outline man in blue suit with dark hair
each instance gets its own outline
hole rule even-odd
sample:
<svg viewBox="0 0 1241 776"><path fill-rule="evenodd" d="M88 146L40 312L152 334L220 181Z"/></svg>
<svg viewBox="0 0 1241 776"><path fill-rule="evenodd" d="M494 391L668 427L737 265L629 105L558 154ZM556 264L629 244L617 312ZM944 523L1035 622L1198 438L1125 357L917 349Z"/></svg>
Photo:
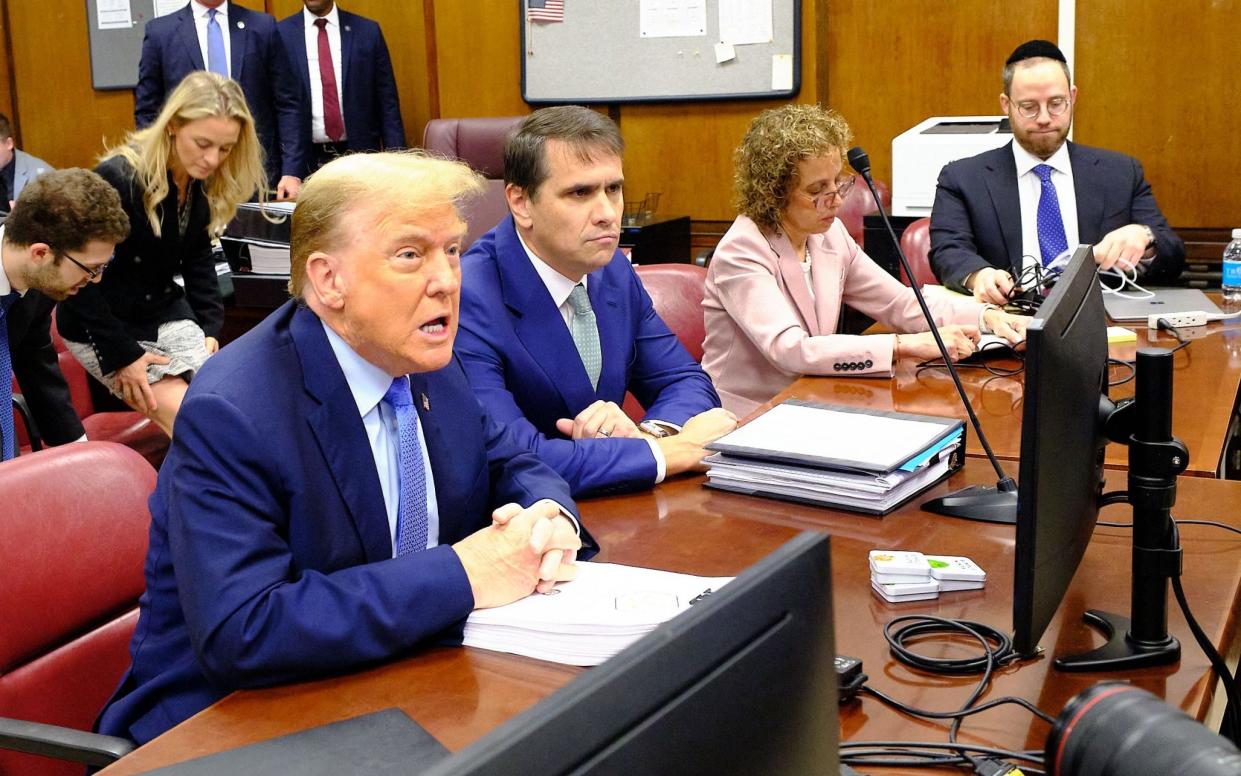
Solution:
<svg viewBox="0 0 1241 776"><path fill-rule="evenodd" d="M135 95L135 123L139 129L151 123L160 111L166 98L188 73L197 70L211 70L240 82L265 154L269 180L279 199L295 198L309 163L307 140L301 129L298 86L291 73L274 17L222 0L191 0L184 8L146 23Z"/></svg>
<svg viewBox="0 0 1241 776"><path fill-rule="evenodd" d="M576 495L650 487L668 476L700 467L705 445L735 427L737 418L722 408L709 378L659 317L627 258L617 250L623 199L622 140L615 124L607 117L582 107L543 108L524 119L504 145L506 194L510 215L472 246L463 260L462 324L457 349L475 392L496 417L511 424L520 439L570 483ZM636 426L619 407L629 390L647 411L643 422Z"/></svg>
<svg viewBox="0 0 1241 776"><path fill-rule="evenodd" d="M409 153L356 154L331 162L306 183L292 221L291 301L211 359L192 383L176 420L175 436L150 503L152 520L139 622L131 643L132 665L100 718L100 731L146 742L234 690L308 678L407 654L420 644L460 641L463 621L472 609L506 604L574 576L577 551L593 552L593 542L579 526L568 486L479 406L453 353L460 287L459 248L465 233L456 202L481 188L479 177L461 164Z"/></svg>
<svg viewBox="0 0 1241 776"><path fill-rule="evenodd" d="M1160 211L1138 160L1124 154L1068 142L1077 95L1064 54L1048 40L1032 40L1017 47L1005 64L1000 105L1009 118L1014 140L1005 146L947 164L940 173L930 224L930 264L941 283L987 303L1004 304L1025 275L1031 279L1040 269L1053 268L1080 243L1094 244L1094 257L1100 270L1142 274L1147 282L1174 280L1184 268L1185 248Z"/></svg>
<svg viewBox="0 0 1241 776"><path fill-rule="evenodd" d="M374 21L340 9L334 0L304 0L304 10L280 21L279 28L293 73L301 84L302 128L308 134L311 151L309 172L313 172L332 158L349 152L403 149L406 143L395 78L388 49L380 26Z"/></svg>

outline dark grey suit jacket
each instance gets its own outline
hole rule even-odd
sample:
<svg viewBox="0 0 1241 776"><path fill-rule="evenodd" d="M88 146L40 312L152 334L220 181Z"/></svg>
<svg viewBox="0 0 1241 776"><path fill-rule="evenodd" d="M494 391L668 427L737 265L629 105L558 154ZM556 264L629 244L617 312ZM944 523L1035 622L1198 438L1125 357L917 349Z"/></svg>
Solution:
<svg viewBox="0 0 1241 776"><path fill-rule="evenodd" d="M1022 230L1016 166L1011 144L948 164L941 170L931 218L931 267L942 284L963 292L964 277L988 266L1009 269L1018 276L1022 265ZM1156 255L1144 274L1147 280L1158 282L1175 279L1184 268L1185 248L1160 211L1139 162L1128 155L1069 142L1068 147L1076 194L1079 240L1092 245L1114 229L1133 223L1148 225L1156 236Z"/></svg>

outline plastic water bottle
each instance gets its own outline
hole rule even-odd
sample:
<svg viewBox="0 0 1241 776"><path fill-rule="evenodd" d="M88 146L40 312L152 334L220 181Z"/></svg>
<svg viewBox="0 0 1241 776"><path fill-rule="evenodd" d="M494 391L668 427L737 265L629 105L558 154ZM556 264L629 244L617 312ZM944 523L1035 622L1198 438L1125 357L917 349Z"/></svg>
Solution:
<svg viewBox="0 0 1241 776"><path fill-rule="evenodd" d="M1222 290L1225 304L1232 310L1241 309L1241 228L1232 229L1232 239L1223 253L1222 270Z"/></svg>

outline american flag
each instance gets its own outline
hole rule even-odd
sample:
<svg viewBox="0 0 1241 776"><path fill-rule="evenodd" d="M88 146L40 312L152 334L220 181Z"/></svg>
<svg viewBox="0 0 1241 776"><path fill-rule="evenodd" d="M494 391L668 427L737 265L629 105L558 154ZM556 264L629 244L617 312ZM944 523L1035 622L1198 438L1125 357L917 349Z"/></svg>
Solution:
<svg viewBox="0 0 1241 776"><path fill-rule="evenodd" d="M529 21L552 22L564 22L564 0L527 0L528 16Z"/></svg>

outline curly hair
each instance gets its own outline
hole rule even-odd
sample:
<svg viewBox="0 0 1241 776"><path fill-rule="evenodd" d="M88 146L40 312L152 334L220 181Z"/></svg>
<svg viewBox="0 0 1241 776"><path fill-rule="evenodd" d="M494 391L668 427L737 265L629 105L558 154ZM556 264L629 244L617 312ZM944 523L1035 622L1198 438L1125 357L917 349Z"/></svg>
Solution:
<svg viewBox="0 0 1241 776"><path fill-rule="evenodd" d="M41 242L50 245L57 254L57 258L66 251L78 251L94 240L115 244L125 241L131 228L117 191L96 172L79 168L46 171L26 185L17 199L12 212L5 223L5 241L17 246L26 247Z"/></svg>
<svg viewBox="0 0 1241 776"><path fill-rule="evenodd" d="M762 230L776 231L779 227L781 217L793 188L799 161L838 151L842 160L853 137L846 121L835 111L816 105L791 104L761 112L752 122L741 144L734 153L734 189L736 209L753 220Z"/></svg>

